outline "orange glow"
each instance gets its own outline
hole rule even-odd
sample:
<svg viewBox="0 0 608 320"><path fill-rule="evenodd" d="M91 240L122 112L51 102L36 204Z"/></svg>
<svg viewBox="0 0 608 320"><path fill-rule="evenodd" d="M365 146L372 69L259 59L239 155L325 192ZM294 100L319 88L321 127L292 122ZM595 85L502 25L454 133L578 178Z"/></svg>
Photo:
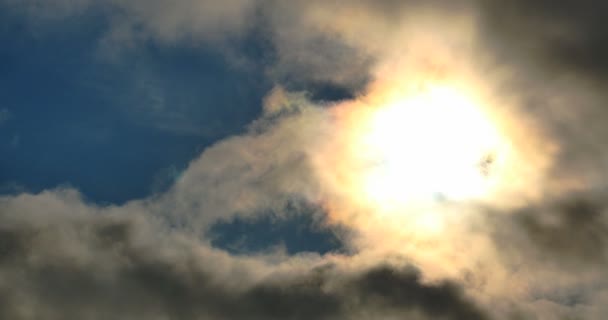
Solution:
<svg viewBox="0 0 608 320"><path fill-rule="evenodd" d="M462 207L476 203L499 203L512 194L531 196L535 183L548 164L541 156L524 156L531 146L536 146L535 138L521 126L512 126L514 122L496 111L492 112L496 107L482 98L479 90L434 79L429 80L384 82L370 88L370 93L356 100L344 102L332 108L336 129L335 135L328 138L325 146L315 159L315 165L328 195L326 202L332 219L370 229L375 222L381 228L391 225L404 225L398 230L426 237L442 231L456 211L463 218ZM527 140L521 144L522 136Z"/></svg>

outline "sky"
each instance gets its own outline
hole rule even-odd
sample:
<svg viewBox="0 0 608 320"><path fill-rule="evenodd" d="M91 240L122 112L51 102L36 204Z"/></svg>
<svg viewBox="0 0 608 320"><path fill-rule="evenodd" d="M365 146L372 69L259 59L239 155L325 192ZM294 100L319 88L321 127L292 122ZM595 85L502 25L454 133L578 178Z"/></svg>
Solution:
<svg viewBox="0 0 608 320"><path fill-rule="evenodd" d="M604 319L608 311L608 125L608 62L608 35L603 28L608 6L600 1L396 0L303 1L249 0L0 0L0 319L232 319L531 319Z"/></svg>

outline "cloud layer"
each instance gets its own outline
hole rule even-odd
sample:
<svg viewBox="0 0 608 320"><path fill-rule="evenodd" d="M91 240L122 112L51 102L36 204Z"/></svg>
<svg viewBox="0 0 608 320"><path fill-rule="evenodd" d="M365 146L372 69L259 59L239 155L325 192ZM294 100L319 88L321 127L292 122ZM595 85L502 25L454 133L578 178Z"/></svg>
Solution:
<svg viewBox="0 0 608 320"><path fill-rule="evenodd" d="M2 1L1 5L30 20L34 26L57 23L57 19L97 11L108 14L109 28L100 41L100 50L114 54L150 40L168 46L194 42L216 47L237 67L256 62L240 55L234 45L256 31L256 41L266 41L273 55L265 70L272 80L305 90L307 86L325 82L349 90L355 99L332 103L315 101L304 92L291 92L278 85L265 99L264 112L242 135L226 138L200 153L167 192L118 206L101 206L85 202L76 190L59 189L0 197L0 316L9 319L379 319L551 319L562 318L603 319L608 301L606 262L608 251L608 214L605 198L607 153L606 148L605 72L603 19L594 3L467 1L444 2L390 1L350 1L348 5L316 1L160 1ZM339 134L340 110L351 110L374 102L376 91L401 75L413 77L421 74L475 84L495 106L497 114L516 114L508 124L513 142L535 170L514 176L511 186L526 185L526 191L499 203L473 203L457 207L440 235L413 230L403 219L388 225L384 219L360 219L363 209L351 205L340 185L329 183L327 177L343 171L319 170L318 159ZM237 257L211 246L206 232L215 222L253 216L268 209L287 215L286 204L296 197L325 208L318 218L329 225L339 222L351 229L351 254L305 254L290 256L276 251Z"/></svg>

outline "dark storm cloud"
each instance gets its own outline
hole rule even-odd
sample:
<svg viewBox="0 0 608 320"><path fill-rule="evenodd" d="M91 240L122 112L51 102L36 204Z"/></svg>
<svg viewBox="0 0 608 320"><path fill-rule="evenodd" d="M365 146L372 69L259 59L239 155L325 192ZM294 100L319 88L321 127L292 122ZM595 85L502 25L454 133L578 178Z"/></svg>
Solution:
<svg viewBox="0 0 608 320"><path fill-rule="evenodd" d="M0 215L0 272L3 276L0 285L0 294L3 298L0 307L0 317L4 319L270 319L371 319L391 315L420 314L421 318L468 319L487 319L482 311L466 299L458 286L448 282L422 284L420 272L412 267L395 267L383 265L362 271L345 271L333 264L295 272L273 272L257 281L224 281L219 269L234 268L227 277L238 278L243 275L219 254L212 254L200 248L196 242L167 234L159 235L158 231L140 219L111 216L90 217L68 214L54 217L46 223L38 222L45 219L36 214L28 217L10 218L17 213L4 211Z"/></svg>

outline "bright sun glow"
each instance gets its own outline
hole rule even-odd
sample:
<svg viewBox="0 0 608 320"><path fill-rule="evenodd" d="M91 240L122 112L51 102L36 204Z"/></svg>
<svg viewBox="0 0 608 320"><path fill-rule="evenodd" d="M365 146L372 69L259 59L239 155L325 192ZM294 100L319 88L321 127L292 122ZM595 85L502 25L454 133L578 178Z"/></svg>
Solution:
<svg viewBox="0 0 608 320"><path fill-rule="evenodd" d="M330 203L337 216L346 215L350 210L367 212L370 219L377 218L381 224L405 225L412 230L441 231L446 218L459 208L455 205L489 198L505 178L504 170L509 154L509 145L505 142L496 125L484 111L484 106L461 90L448 86L436 84L404 88L393 87L354 104L346 104L336 109L340 129L337 136L328 146L327 152L321 153L320 160L323 176L334 188L337 200Z"/></svg>
<svg viewBox="0 0 608 320"><path fill-rule="evenodd" d="M535 188L547 165L543 155L548 154L541 146L537 137L522 121L514 122L515 118L480 89L461 80L462 85L429 80L418 83L413 81L381 83L371 88L368 94L355 100L343 102L332 109L335 126L314 159L317 172L328 196L324 202L332 219L356 225L371 232L387 232L387 228L396 228L396 233L419 239L432 237L445 231L445 227L466 219L471 213L470 208L479 204L505 206L514 205L536 195Z"/></svg>
<svg viewBox="0 0 608 320"><path fill-rule="evenodd" d="M400 206L404 204L435 199L464 200L483 196L491 187L493 170L500 153L501 139L495 128L471 99L454 89L447 87L435 86L423 89L414 94L378 107L365 126L360 147L369 165L363 184L366 194L374 201L385 206Z"/></svg>

